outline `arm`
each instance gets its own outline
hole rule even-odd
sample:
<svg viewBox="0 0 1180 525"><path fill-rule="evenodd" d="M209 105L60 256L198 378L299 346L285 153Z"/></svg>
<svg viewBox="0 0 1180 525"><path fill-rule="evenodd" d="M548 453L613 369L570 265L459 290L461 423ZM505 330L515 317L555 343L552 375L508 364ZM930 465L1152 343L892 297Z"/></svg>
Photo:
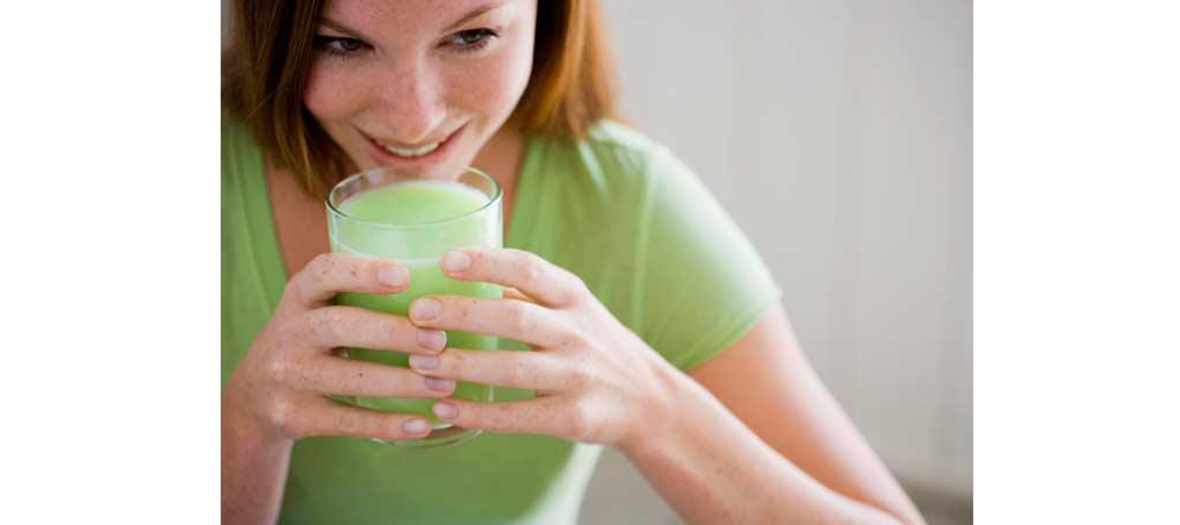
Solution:
<svg viewBox="0 0 1180 525"><path fill-rule="evenodd" d="M221 393L222 523L273 523L278 519L293 442L304 436L329 435L402 439L423 438L430 428L425 417L381 412L332 402L326 394L390 397L437 398L453 393L454 385L431 386L426 379L404 368L338 358L330 350L346 346L411 353L437 353L445 342L445 334L421 333L403 317L332 304L332 299L340 290L361 293L394 293L404 291L409 285L409 272L397 262L340 254L323 254L290 279L277 308L234 370Z"/></svg>
<svg viewBox="0 0 1180 525"><path fill-rule="evenodd" d="M289 439L267 439L262 427L237 413L232 404L228 403L223 392L222 401L221 442L222 490L221 517L222 523L274 523L277 519L293 441Z"/></svg>
<svg viewBox="0 0 1180 525"><path fill-rule="evenodd" d="M669 394L650 430L618 445L669 504L689 523L796 522L923 523L921 516L819 380L796 343L781 307L776 304L735 344L711 360L689 371L687 376L669 366L659 377Z"/></svg>
<svg viewBox="0 0 1180 525"><path fill-rule="evenodd" d="M733 523L788 521L923 522L919 515L807 365L777 304L738 343L691 373L699 382L682 373L619 321L594 297L578 276L521 249L460 249L442 256L440 267L452 279L496 283L506 287L502 300L439 295L418 297L409 308L410 322L423 328L477 332L530 344L532 351L445 349L435 357L410 356L410 368L426 376L536 390L535 399L488 403L448 398L433 405L434 414L459 426L498 432L544 434L571 440L617 446L640 469L654 487L688 522Z"/></svg>

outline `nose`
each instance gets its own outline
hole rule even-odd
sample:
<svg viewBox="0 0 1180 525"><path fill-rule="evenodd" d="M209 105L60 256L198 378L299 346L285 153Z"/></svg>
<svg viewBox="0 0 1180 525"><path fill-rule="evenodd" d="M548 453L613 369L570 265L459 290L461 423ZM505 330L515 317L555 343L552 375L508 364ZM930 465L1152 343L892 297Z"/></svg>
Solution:
<svg viewBox="0 0 1180 525"><path fill-rule="evenodd" d="M446 115L441 83L436 72L426 60L402 60L384 69L383 74L377 76L374 88L375 92L373 108L375 115L386 134L383 138L397 141L405 145L416 145L426 141L441 138L434 135L442 131L440 127Z"/></svg>

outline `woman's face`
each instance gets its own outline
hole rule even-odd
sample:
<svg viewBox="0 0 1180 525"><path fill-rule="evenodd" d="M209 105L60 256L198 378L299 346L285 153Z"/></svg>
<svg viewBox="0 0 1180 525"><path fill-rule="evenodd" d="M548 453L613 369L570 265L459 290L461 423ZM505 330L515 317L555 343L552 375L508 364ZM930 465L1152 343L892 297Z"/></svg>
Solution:
<svg viewBox="0 0 1180 525"><path fill-rule="evenodd" d="M511 115L527 84L531 69L537 0L330 0L315 36L315 56L302 102L360 170L386 165L427 178L447 178L469 164L483 145Z"/></svg>

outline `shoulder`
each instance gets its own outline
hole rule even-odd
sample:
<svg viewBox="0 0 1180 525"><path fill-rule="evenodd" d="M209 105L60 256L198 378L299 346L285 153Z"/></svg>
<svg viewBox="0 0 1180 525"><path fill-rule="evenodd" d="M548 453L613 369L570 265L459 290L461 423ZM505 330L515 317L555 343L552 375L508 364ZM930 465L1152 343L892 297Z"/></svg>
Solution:
<svg viewBox="0 0 1180 525"><path fill-rule="evenodd" d="M540 161L547 172L564 172L572 176L570 180L581 185L590 184L600 191L616 194L621 190L645 190L677 178L694 178L690 170L667 146L638 130L618 121L604 119L591 126L583 138L537 138L542 143Z"/></svg>
<svg viewBox="0 0 1180 525"><path fill-rule="evenodd" d="M596 158L614 161L622 171L640 175L651 175L653 170L659 171L669 159L676 159L667 146L638 130L620 122L611 120L602 120L589 129L584 142L586 148L593 152Z"/></svg>
<svg viewBox="0 0 1180 525"><path fill-rule="evenodd" d="M618 121L605 119L596 123L587 130L587 135L584 141L590 147L621 154L642 156L652 154L660 150L665 149L664 145L638 130Z"/></svg>

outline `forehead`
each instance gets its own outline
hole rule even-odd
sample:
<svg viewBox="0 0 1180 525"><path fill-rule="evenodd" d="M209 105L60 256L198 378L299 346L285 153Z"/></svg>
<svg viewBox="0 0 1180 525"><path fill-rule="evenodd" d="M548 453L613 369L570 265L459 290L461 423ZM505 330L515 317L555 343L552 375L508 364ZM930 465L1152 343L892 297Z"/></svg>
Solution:
<svg viewBox="0 0 1180 525"><path fill-rule="evenodd" d="M324 12L324 16L338 22L347 24L358 29L386 31L395 29L401 33L438 30L456 22L465 16L474 12L495 10L517 2L514 0L329 0Z"/></svg>

